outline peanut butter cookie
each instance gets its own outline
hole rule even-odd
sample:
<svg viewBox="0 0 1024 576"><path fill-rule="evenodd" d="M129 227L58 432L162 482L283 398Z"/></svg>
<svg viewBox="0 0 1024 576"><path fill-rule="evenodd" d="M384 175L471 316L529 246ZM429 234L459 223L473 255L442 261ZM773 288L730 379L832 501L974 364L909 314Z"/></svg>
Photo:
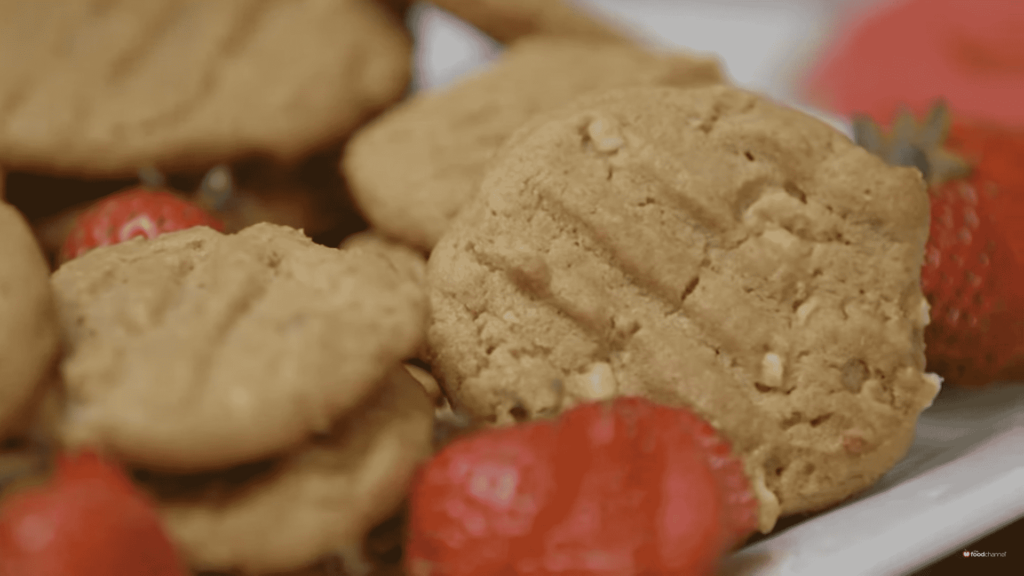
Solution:
<svg viewBox="0 0 1024 576"><path fill-rule="evenodd" d="M825 508L869 486L902 457L912 441L917 416L938 392L938 378L924 373L923 332L929 313L918 282L928 228L928 199L918 171L890 167L820 121L735 88L718 86L685 90L655 87L620 90L578 101L541 126L515 136L488 171L478 197L436 247L427 266L434 320L427 334L435 373L456 407L500 424L556 413L576 402L634 394L694 409L726 435L743 458L761 503L762 530L769 530L779 515Z"/></svg>
<svg viewBox="0 0 1024 576"><path fill-rule="evenodd" d="M384 375L421 345L428 315L421 258L408 249L369 241L342 250L316 245L296 229L260 223L231 236L199 227L147 240L136 240L95 250L62 266L51 278L68 353L62 367L69 403L62 433L67 444L99 446L129 462L150 467L194 470L227 466L272 455L297 444L311 434L328 430L334 421L370 394Z"/></svg>
<svg viewBox="0 0 1024 576"><path fill-rule="evenodd" d="M59 339L52 292L49 285L49 268L43 254L23 216L13 207L0 200L0 440L23 419L21 412L32 399L38 385L52 366L58 350Z"/></svg>
<svg viewBox="0 0 1024 576"><path fill-rule="evenodd" d="M536 115L559 107L588 92L635 85L691 86L719 82L723 78L715 61L684 54L653 54L635 46L589 42L575 39L538 38L523 41L511 47L493 67L442 92L418 94L387 112L352 138L343 157L342 169L347 178L354 199L372 225L387 234L423 250L430 250L462 206L472 199L487 162L510 134Z"/></svg>
<svg viewBox="0 0 1024 576"><path fill-rule="evenodd" d="M170 477L151 478L167 530L195 570L241 571L247 574L265 574L300 569L325 556L360 549L369 530L392 514L404 499L409 482L417 465L431 454L432 405L420 385L400 367L389 375L379 389L329 431L268 468L176 482Z"/></svg>
<svg viewBox="0 0 1024 576"><path fill-rule="evenodd" d="M13 171L24 169L80 176L131 176L143 165L155 164L164 169L205 166L255 153L289 162L328 142L342 138L374 111L401 97L410 79L411 41L395 15L375 0L148 0L144 2L8 0L0 3L0 161Z"/></svg>
<svg viewBox="0 0 1024 576"><path fill-rule="evenodd" d="M429 0L435 5L470 23L500 42L509 43L527 36L547 35L584 37L609 41L623 41L626 37L626 32L583 11L564 0Z"/></svg>

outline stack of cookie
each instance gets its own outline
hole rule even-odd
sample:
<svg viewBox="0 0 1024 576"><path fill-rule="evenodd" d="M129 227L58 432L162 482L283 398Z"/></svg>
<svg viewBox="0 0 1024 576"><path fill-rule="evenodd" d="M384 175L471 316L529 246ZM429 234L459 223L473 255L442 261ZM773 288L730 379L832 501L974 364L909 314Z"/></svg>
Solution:
<svg viewBox="0 0 1024 576"><path fill-rule="evenodd" d="M366 533L398 508L415 465L431 453L432 406L423 388L400 366L421 344L427 318L422 259L411 251L371 237L354 237L341 250L317 245L294 229L261 223L229 236L201 227L93 251L62 266L51 279L66 349L62 365L65 412L59 435L63 446L96 448L137 469L141 485L152 491L171 537L194 568L258 574L300 568L332 553L359 551Z"/></svg>
<svg viewBox="0 0 1024 576"><path fill-rule="evenodd" d="M714 58L646 49L623 32L554 0L435 0L509 47L490 68L441 91L404 96L410 77L412 41L402 21L406 0L183 1L46 3L21 0L0 3L0 163L8 172L8 202L0 210L5 263L0 281L0 333L7 344L0 367L0 436L100 452L123 463L155 503L168 534L192 569L203 574L356 574L377 571L364 546L387 552L400 532L400 508L417 466L435 450L434 424L506 425L551 416L579 403L632 394L693 409L733 443L759 500L761 530L769 532L781 515L825 509L870 485L906 453L918 415L938 391L938 379L924 372L923 329L929 314L919 283L929 205L919 173L886 165L821 122L729 85ZM49 272L46 261L74 223L79 205L124 187L141 171L180 191L200 188L227 166L231 199L218 205L227 233L200 226L95 249Z"/></svg>

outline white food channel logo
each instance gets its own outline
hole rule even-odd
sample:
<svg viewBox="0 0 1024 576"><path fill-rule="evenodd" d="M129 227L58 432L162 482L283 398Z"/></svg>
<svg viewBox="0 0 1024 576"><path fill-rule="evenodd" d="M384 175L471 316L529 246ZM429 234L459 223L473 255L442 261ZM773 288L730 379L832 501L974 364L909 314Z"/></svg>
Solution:
<svg viewBox="0 0 1024 576"><path fill-rule="evenodd" d="M973 558L998 557L1006 557L1006 552L990 552L978 551L976 550L972 551L964 550L962 555L966 558L970 557Z"/></svg>

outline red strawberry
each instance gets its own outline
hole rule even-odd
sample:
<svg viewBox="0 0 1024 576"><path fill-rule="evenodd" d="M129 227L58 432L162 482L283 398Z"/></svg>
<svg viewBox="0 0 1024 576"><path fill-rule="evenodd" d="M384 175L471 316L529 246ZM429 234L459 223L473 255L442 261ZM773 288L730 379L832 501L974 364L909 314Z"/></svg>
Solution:
<svg viewBox="0 0 1024 576"><path fill-rule="evenodd" d="M806 89L811 99L824 108L843 114L866 114L880 122L889 122L903 105L920 114L925 112L936 98L944 98L960 115L1024 129L1024 58L1024 10L1019 0L990 0L970 2L963 0L901 0L874 3L861 14L849 14L844 17L838 37L809 76Z"/></svg>
<svg viewBox="0 0 1024 576"><path fill-rule="evenodd" d="M586 404L568 411L558 421L541 421L477 433L454 441L420 471L411 491L409 538L405 552L408 571L414 576L454 576L486 574L673 574L681 576L711 574L720 556L748 536L755 528L757 507L741 465L711 426L686 410L660 406L640 398L620 398L608 404Z"/></svg>
<svg viewBox="0 0 1024 576"><path fill-rule="evenodd" d="M1024 235L1021 231L1021 219L1024 214L1024 129L1009 128L987 123L962 121L953 123L945 144L947 148L966 160L974 168L967 182L978 191L983 191L993 204L992 213L996 226L1005 233L1006 239L1018 262L1024 262Z"/></svg>
<svg viewBox="0 0 1024 576"><path fill-rule="evenodd" d="M141 187L136 187L104 197L78 217L60 252L59 260L63 262L77 257L94 248L115 244L140 236L151 239L161 234L203 225L223 232L224 227L220 220L196 204L168 191Z"/></svg>
<svg viewBox="0 0 1024 576"><path fill-rule="evenodd" d="M117 467L93 454L59 456L54 477L47 485L12 495L0 508L0 576L186 576L188 572L164 531L152 505Z"/></svg>
<svg viewBox="0 0 1024 576"><path fill-rule="evenodd" d="M921 279L924 294L931 304L931 322L925 332L928 367L951 382L963 386L980 386L993 381L1019 377L1024 361L1024 239L1020 226L1024 218L1024 133L979 123L952 123L943 105L934 108L929 119L920 127L907 112L899 117L892 135L886 138L864 118L857 123L858 141L894 164L918 166L929 181L931 196L931 222Z"/></svg>

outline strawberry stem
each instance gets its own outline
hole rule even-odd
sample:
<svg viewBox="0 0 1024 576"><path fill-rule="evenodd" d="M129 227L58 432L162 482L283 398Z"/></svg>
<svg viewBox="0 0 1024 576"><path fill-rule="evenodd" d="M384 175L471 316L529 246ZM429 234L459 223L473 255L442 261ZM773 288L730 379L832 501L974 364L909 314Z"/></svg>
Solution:
<svg viewBox="0 0 1024 576"><path fill-rule="evenodd" d="M138 169L137 174L138 178L144 187L151 189L162 189L166 187L166 179L162 172L155 166L150 164L142 167Z"/></svg>
<svg viewBox="0 0 1024 576"><path fill-rule="evenodd" d="M892 165L917 168L932 187L968 176L972 170L970 164L944 147L951 125L950 113L945 103L940 100L935 103L924 120L919 123L905 107L897 115L888 134L883 131L875 122L866 116L858 116L853 119L854 138L856 143Z"/></svg>
<svg viewBox="0 0 1024 576"><path fill-rule="evenodd" d="M222 212L234 196L235 184L230 167L224 163L210 169L203 177L196 194L196 202L205 209L211 212Z"/></svg>

